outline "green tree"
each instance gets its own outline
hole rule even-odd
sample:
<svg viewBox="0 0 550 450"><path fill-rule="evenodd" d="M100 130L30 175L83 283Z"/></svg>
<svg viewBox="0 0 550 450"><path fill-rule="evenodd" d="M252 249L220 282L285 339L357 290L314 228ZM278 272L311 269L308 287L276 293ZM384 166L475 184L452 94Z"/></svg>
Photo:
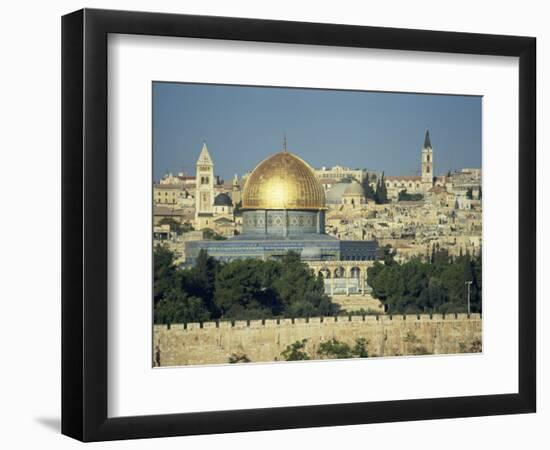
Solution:
<svg viewBox="0 0 550 450"><path fill-rule="evenodd" d="M333 338L333 339L319 344L318 355L323 359L345 359L353 357L350 346Z"/></svg>
<svg viewBox="0 0 550 450"><path fill-rule="evenodd" d="M191 223L187 222L186 222L181 225L180 229L182 233L186 233L195 230Z"/></svg>
<svg viewBox="0 0 550 450"><path fill-rule="evenodd" d="M251 361L246 354L242 353L237 354L233 352L228 359L229 364L246 363L252 362Z"/></svg>
<svg viewBox="0 0 550 450"><path fill-rule="evenodd" d="M174 264L174 255L165 244L158 244L154 247L153 256L153 270L154 302L156 303L162 299L166 292L173 288L176 281L176 268Z"/></svg>
<svg viewBox="0 0 550 450"><path fill-rule="evenodd" d="M378 180L377 185L376 191L375 200L377 204L383 204L388 203L387 189L386 184L384 172L383 172L380 179Z"/></svg>
<svg viewBox="0 0 550 450"><path fill-rule="evenodd" d="M380 300L384 305L386 312L393 314L431 312L448 313L465 312L467 307L467 287L466 282L471 281L470 302L472 312L481 312L482 304L481 291L481 277L482 269L480 256L473 257L467 254L453 259L449 255L447 250L435 245L432 249L432 254L429 262L423 262L418 258L414 258L402 264L395 262L389 265L382 264L377 262L367 270L367 282L372 289L372 295Z"/></svg>
<svg viewBox="0 0 550 450"><path fill-rule="evenodd" d="M300 341L296 341L288 346L286 348L281 354L281 355L285 361L311 360L305 349L304 351L307 340L308 339L304 339Z"/></svg>
<svg viewBox="0 0 550 450"><path fill-rule="evenodd" d="M273 285L280 273L281 267L277 262L246 259L231 262L222 267L216 277L215 284L215 303L220 312L221 316L226 318L249 319L266 318L282 314L283 310L283 303L278 292Z"/></svg>
<svg viewBox="0 0 550 450"><path fill-rule="evenodd" d="M415 355L425 355L429 354L427 348L421 344L421 342L417 336L413 332L408 332L406 336L403 338L403 342L404 342L407 349L406 354Z"/></svg>
<svg viewBox="0 0 550 450"><path fill-rule="evenodd" d="M200 298L188 296L186 293L178 289L171 289L157 304L154 309L154 319L155 323L167 324L176 323L202 322L210 319L210 313Z"/></svg>
<svg viewBox="0 0 550 450"><path fill-rule="evenodd" d="M388 244L381 248L382 253L381 258L382 260L386 266L391 266L395 261L395 253L391 246L391 245Z"/></svg>
<svg viewBox="0 0 550 450"><path fill-rule="evenodd" d="M209 228L204 228L203 231L203 238L206 240L224 240L228 239L226 237L219 234L213 230Z"/></svg>
<svg viewBox="0 0 550 450"><path fill-rule="evenodd" d="M214 258L210 257L204 249L200 249L194 267L185 274L184 278L183 288L192 295L202 298L208 309L213 313L214 317L218 316L214 300L215 282L217 273L220 269L220 263Z"/></svg>
<svg viewBox="0 0 550 450"><path fill-rule="evenodd" d="M368 340L364 338L357 338L353 347L336 339L333 339L320 343L317 354L323 359L339 359L360 358L364 358L368 357L368 348L367 350Z"/></svg>
<svg viewBox="0 0 550 450"><path fill-rule="evenodd" d="M330 298L324 293L324 283L321 277L316 277L311 269L305 263L301 261L300 256L294 252L289 252L281 259L280 274L274 281L273 286L279 294L281 300L287 317L304 317L324 315L336 315L339 309L337 305L331 302Z"/></svg>
<svg viewBox="0 0 550 450"><path fill-rule="evenodd" d="M357 338L355 342L355 344L351 350L352 355L359 358L365 358L369 357L368 348L367 348L369 341L365 338Z"/></svg>
<svg viewBox="0 0 550 450"><path fill-rule="evenodd" d="M398 193L398 201L419 201L423 199L423 195L418 193L414 194L411 194L407 193L406 189L402 190Z"/></svg>
<svg viewBox="0 0 550 450"><path fill-rule="evenodd" d="M370 178L368 173L366 173L364 178L362 182L362 186L365 198L368 199L375 200L376 195L375 191L371 185L370 182Z"/></svg>
<svg viewBox="0 0 550 450"><path fill-rule="evenodd" d="M169 225L170 229L171 232L180 233L181 231L181 227L180 223L175 220L174 218L170 217L164 217L159 221L159 225Z"/></svg>
<svg viewBox="0 0 550 450"><path fill-rule="evenodd" d="M324 292L324 282L294 253L290 253L277 260L264 261L253 259L238 260L223 264L211 257L203 249L199 252L194 266L189 268L178 268L174 263L174 254L165 246L157 245L154 252L154 290L155 308L164 299L155 316L161 323L173 321L175 317L184 318L195 321L203 319L202 309L190 311L198 305L194 299L200 300L200 305L207 310L211 319L223 318L240 319L260 319L272 317L309 317L339 314L340 309Z"/></svg>
<svg viewBox="0 0 550 450"><path fill-rule="evenodd" d="M426 303L426 307L430 310L438 310L440 306L447 302L447 294L444 286L441 280L434 277L429 280L428 286L426 290L427 298L425 301Z"/></svg>

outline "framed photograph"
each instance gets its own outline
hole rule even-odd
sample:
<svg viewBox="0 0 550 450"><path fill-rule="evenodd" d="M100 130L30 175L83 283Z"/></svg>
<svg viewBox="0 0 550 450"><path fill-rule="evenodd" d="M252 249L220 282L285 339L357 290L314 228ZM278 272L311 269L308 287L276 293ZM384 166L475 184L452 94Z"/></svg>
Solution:
<svg viewBox="0 0 550 450"><path fill-rule="evenodd" d="M536 76L536 39L523 37L247 19L84 9L62 17L62 433L83 441L93 441L536 412L536 226Z"/></svg>

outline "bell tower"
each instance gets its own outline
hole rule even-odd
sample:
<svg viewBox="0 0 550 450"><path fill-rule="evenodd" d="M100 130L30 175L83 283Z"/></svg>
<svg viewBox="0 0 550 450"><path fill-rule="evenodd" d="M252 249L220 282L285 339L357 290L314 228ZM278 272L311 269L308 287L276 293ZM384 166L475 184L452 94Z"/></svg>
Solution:
<svg viewBox="0 0 550 450"><path fill-rule="evenodd" d="M430 138L429 132L430 131L426 130L425 138L423 147L421 153L421 163L422 183L426 183L433 184L433 150Z"/></svg>
<svg viewBox="0 0 550 450"><path fill-rule="evenodd" d="M213 226L213 219L214 183L214 165L207 148L206 142L203 142L202 148L196 164L196 180L195 203L196 207L195 218L196 229L199 230L205 228L209 228Z"/></svg>

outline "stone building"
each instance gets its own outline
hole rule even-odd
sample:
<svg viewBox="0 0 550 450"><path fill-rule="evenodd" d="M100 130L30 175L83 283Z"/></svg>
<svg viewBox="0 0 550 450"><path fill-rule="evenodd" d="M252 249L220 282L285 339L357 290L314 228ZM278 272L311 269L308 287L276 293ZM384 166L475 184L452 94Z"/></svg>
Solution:
<svg viewBox="0 0 550 450"><path fill-rule="evenodd" d="M207 248L210 254L224 260L239 258L276 258L291 250L298 252L305 262L371 261L376 258L374 249L379 245L391 245L398 253L398 257L406 259L415 255L428 256L434 243L448 247L451 254L480 251L481 243L481 169L468 168L455 171L448 176L434 176L435 154L429 131L426 131L420 154L420 176L386 176L385 181L389 198L395 201L402 190L410 194L421 193L423 198L410 198L379 205L365 199L363 188L358 179L368 173L371 186L378 179L365 169L350 169L339 165L332 168L313 169L297 156L284 150L266 159L253 170L222 183L214 174L214 161L204 143L196 165L196 175L190 180L182 174L165 176L154 188L154 221L157 226L166 217L181 223L189 222L198 230L210 229L229 239L225 241L203 241L191 244L185 262L191 265L200 248ZM343 272L349 277L347 289L345 279L332 276L333 292L362 292L360 283L355 289L351 269ZM327 293L331 287L326 279Z"/></svg>
<svg viewBox="0 0 550 450"><path fill-rule="evenodd" d="M481 169L471 168L465 168L452 173L452 191L455 195L466 197L469 190L471 192L473 199L479 199L482 183Z"/></svg>
<svg viewBox="0 0 550 450"><path fill-rule="evenodd" d="M163 221L163 219L169 219L169 220L179 224L190 223L193 221L194 215L194 208L190 207L182 207L178 208L174 206L154 205L153 208L153 215L154 225L157 225Z"/></svg>
<svg viewBox="0 0 550 450"><path fill-rule="evenodd" d="M187 262L191 265L201 249L207 250L210 255L221 260L229 261L234 259L247 258L269 259L281 257L289 251L299 253L303 261L371 261L377 258L377 244L373 241L342 241L325 233L325 217L326 203L324 191L310 166L299 157L285 150L274 154L258 164L248 177L242 193L242 234L223 241L204 241L190 242L186 250Z"/></svg>
<svg viewBox="0 0 550 450"><path fill-rule="evenodd" d="M180 206L183 204L183 200L188 197L188 194L181 184L155 184L153 188L153 200L155 205L164 206Z"/></svg>
<svg viewBox="0 0 550 450"><path fill-rule="evenodd" d="M325 189L326 190L330 189L335 184L345 179L354 179L361 184L367 175L367 169L353 169L337 165L329 168L323 166L319 169L314 169L315 176L317 177Z"/></svg>

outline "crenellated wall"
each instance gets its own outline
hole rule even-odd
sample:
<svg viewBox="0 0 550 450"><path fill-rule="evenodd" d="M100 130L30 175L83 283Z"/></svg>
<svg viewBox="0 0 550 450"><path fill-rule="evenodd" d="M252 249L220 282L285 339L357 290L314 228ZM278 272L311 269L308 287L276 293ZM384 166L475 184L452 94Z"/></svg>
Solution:
<svg viewBox="0 0 550 450"><path fill-rule="evenodd" d="M357 338L365 338L368 342L367 348L370 356L390 356L432 354L448 354L481 351L482 321L479 314L452 314L445 316L441 315L371 316L348 316L302 319L287 319L258 321L215 322L163 325L154 325L153 364L159 366L210 364L226 364L231 354L244 355L253 362L267 362L281 360L281 354L288 345L307 338L305 350L315 359L319 344L333 338L353 346Z"/></svg>

